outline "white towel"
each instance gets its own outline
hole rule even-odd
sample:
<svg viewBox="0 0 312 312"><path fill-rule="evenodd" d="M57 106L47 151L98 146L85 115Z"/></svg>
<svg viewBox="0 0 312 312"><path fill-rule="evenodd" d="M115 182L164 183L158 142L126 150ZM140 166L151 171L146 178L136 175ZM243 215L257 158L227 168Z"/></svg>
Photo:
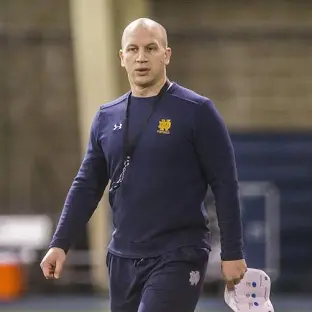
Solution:
<svg viewBox="0 0 312 312"><path fill-rule="evenodd" d="M274 309L270 299L271 282L269 277L264 271L256 269L248 268L248 269L243 278L238 285L236 285L233 291L228 291L227 287L225 287L224 298L227 304L233 311L238 312L247 312L251 311L264 312L274 312Z"/></svg>

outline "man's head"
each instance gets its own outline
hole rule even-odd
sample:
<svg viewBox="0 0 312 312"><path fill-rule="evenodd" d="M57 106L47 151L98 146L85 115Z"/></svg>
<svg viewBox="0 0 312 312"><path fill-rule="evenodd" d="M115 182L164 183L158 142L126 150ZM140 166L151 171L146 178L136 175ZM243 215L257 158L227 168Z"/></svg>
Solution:
<svg viewBox="0 0 312 312"><path fill-rule="evenodd" d="M167 34L165 28L155 21L145 18L140 18L130 23L124 30L121 42L122 47L120 51L121 64L126 70L129 78L130 84L138 87L145 88L152 86L163 80L166 76L166 66L170 63L171 50L168 46L167 39Z"/></svg>

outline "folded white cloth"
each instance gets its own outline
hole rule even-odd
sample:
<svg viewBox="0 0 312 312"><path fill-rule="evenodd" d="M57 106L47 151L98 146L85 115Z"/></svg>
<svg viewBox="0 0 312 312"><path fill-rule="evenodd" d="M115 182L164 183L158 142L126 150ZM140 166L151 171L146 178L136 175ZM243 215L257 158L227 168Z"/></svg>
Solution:
<svg viewBox="0 0 312 312"><path fill-rule="evenodd" d="M227 304L233 311L238 312L247 312L251 311L264 312L274 312L274 309L270 299L271 282L269 277L264 271L256 269L248 268L248 269L243 278L238 285L236 285L234 290L230 291L225 286L224 299Z"/></svg>

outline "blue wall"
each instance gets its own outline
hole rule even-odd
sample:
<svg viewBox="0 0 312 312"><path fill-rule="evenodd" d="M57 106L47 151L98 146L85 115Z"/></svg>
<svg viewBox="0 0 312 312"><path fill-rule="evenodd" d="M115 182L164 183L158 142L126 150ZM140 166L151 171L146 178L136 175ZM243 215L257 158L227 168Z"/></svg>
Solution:
<svg viewBox="0 0 312 312"><path fill-rule="evenodd" d="M311 281L312 273L312 154L312 133L263 134L247 134L231 133L236 154L239 177L239 181L269 181L274 183L277 187L280 193L280 275L277 281L274 283L277 288L283 290L312 291L312 285Z"/></svg>

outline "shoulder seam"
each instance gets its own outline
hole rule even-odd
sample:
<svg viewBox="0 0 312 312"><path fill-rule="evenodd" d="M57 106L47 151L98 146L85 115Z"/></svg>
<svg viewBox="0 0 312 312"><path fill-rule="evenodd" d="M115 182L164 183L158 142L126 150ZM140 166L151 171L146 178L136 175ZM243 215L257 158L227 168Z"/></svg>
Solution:
<svg viewBox="0 0 312 312"><path fill-rule="evenodd" d="M100 105L100 111L104 111L105 109L119 104L126 99L126 98L128 94L127 92L126 94L125 94L119 98L113 101L109 102L105 104Z"/></svg>
<svg viewBox="0 0 312 312"><path fill-rule="evenodd" d="M172 96L179 99L184 101L187 102L198 104L200 104L200 105L206 102L212 101L209 98L205 97L203 97L203 99L199 101L197 101L181 97L175 94L169 94Z"/></svg>
<svg viewBox="0 0 312 312"><path fill-rule="evenodd" d="M100 117L100 113L102 112L98 111L96 115L95 122L95 131L96 129L95 138L97 143L98 143L99 131Z"/></svg>

